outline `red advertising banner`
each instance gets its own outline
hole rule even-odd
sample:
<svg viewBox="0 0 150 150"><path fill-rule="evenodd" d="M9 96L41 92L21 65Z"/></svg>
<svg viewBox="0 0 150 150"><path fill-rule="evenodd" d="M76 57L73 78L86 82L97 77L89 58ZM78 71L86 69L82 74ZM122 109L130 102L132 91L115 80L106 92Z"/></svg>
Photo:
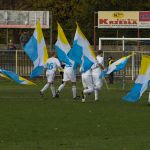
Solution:
<svg viewBox="0 0 150 150"><path fill-rule="evenodd" d="M150 21L150 12L139 12L139 21Z"/></svg>
<svg viewBox="0 0 150 150"><path fill-rule="evenodd" d="M139 28L150 28L150 12L148 11L143 11L139 12Z"/></svg>

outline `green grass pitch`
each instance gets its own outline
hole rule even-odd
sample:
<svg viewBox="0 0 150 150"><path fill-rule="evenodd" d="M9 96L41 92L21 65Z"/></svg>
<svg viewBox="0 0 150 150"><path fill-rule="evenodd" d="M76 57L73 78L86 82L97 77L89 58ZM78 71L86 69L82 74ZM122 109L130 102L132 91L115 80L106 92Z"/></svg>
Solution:
<svg viewBox="0 0 150 150"><path fill-rule="evenodd" d="M105 86L100 93L100 101L96 103L93 99L93 95L90 95L84 104L80 100L76 101L72 100L71 88L67 86L58 99L52 99L51 96L50 90L46 92L44 98L39 97L39 91L44 84L44 82L35 86L26 86L18 85L13 82L0 80L0 150L150 150L150 106L147 105L148 91L143 95L141 100L137 103L128 103L123 101L121 97L126 94L130 87L126 87L125 91L122 90L120 85L118 84L113 85L108 91ZM81 92L81 86L79 86L78 92Z"/></svg>

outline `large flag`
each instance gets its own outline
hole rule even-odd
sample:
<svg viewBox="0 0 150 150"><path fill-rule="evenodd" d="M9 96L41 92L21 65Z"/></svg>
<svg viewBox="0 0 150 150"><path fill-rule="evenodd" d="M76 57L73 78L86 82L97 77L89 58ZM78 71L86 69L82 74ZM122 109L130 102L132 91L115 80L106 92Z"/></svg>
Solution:
<svg viewBox="0 0 150 150"><path fill-rule="evenodd" d="M78 64L83 64L81 65L82 67L82 71L84 72L90 69L92 65L96 62L96 57L94 53L94 51L92 47L89 42L84 35L77 24L77 27L75 35L72 49L69 51L68 56L70 59L74 61Z"/></svg>
<svg viewBox="0 0 150 150"><path fill-rule="evenodd" d="M139 71L139 75L138 76L133 87L129 93L125 96L123 98L125 101L134 102L138 101L146 89L148 88L150 80L150 56L142 56L141 67Z"/></svg>
<svg viewBox="0 0 150 150"><path fill-rule="evenodd" d="M0 77L4 78L8 80L10 80L10 78L9 78L5 75L4 74L0 73Z"/></svg>
<svg viewBox="0 0 150 150"><path fill-rule="evenodd" d="M58 33L57 40L55 44L55 48L57 53L57 55L60 61L66 63L64 64L70 65L72 64L67 55L71 48L69 43L66 37L62 28L58 22L58 28L57 26L58 30Z"/></svg>
<svg viewBox="0 0 150 150"><path fill-rule="evenodd" d="M34 65L34 67L30 76L30 78L36 77L42 74L43 72L44 67L43 67L46 62L48 58L48 55L46 46L45 41L43 35L43 33L41 28L40 21L38 21L34 32L32 36L29 41L25 44L24 49L24 50L29 57L32 61Z"/></svg>
<svg viewBox="0 0 150 150"><path fill-rule="evenodd" d="M7 79L11 79L20 84L32 85L36 85L36 84L22 77L11 71L0 69L0 73L2 76L3 77Z"/></svg>
<svg viewBox="0 0 150 150"><path fill-rule="evenodd" d="M108 75L113 72L119 71L125 68L126 64L127 64L128 60L132 55L128 55L130 56L126 56L121 58L110 65L108 67L105 72L104 70L100 76L100 78L104 77Z"/></svg>

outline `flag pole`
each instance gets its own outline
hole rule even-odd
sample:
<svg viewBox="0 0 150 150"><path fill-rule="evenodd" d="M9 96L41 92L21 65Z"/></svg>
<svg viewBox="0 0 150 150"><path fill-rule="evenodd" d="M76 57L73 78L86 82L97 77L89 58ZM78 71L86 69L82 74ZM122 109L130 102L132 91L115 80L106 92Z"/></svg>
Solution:
<svg viewBox="0 0 150 150"><path fill-rule="evenodd" d="M150 93L149 91L148 101L148 105L150 105Z"/></svg>
<svg viewBox="0 0 150 150"><path fill-rule="evenodd" d="M123 70L122 81L122 88L124 91L125 87L125 69ZM122 43L122 51L124 57L125 55L125 43L124 36L121 38L123 38Z"/></svg>
<svg viewBox="0 0 150 150"><path fill-rule="evenodd" d="M104 76L104 81L106 85L107 90L109 90L109 89L106 78Z"/></svg>

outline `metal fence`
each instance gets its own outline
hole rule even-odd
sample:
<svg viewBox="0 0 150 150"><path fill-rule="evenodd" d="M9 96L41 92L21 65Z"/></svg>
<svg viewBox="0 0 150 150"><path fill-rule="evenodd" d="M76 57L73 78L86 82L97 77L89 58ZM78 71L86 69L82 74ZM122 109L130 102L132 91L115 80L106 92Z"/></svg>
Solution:
<svg viewBox="0 0 150 150"><path fill-rule="evenodd" d="M25 53L24 51L20 50L12 51L0 50L0 68L13 71L20 75L21 76L29 76L33 68L33 65L31 61ZM104 51L104 60L105 68L108 64L108 57L111 56L112 56L114 60L118 60L120 58L125 55L126 56L135 53L129 60L125 69L125 70L120 71L115 73L115 77L122 77L125 72L125 77L131 78L132 80L135 79L138 74L139 69L141 60L141 56L144 54L145 55L150 55L150 51L125 51L124 53L121 51Z"/></svg>
<svg viewBox="0 0 150 150"><path fill-rule="evenodd" d="M29 76L29 74L30 74L33 67L31 60L30 61L28 57L25 53L25 52L17 50L15 51L8 51L4 50L3 52L1 49L0 54L0 66L2 69L6 69L12 71L13 71L22 76Z"/></svg>

